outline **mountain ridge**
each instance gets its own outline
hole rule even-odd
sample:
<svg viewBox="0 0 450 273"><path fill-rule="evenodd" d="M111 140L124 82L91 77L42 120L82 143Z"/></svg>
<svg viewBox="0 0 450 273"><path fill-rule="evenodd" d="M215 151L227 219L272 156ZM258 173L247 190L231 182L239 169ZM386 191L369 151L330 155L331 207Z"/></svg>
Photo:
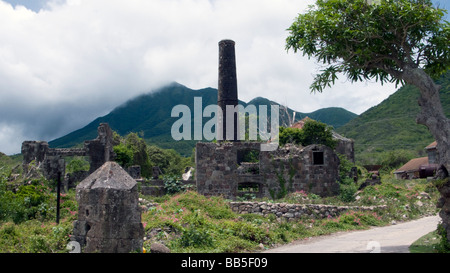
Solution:
<svg viewBox="0 0 450 273"><path fill-rule="evenodd" d="M202 97L202 110L207 106L213 104L217 104L217 89L209 87L201 89L194 90L176 82L175 82L149 93L139 95L114 108L111 112L104 116L96 118L85 126L66 135L48 142L50 146L56 148L64 148L76 146L85 141L96 137L98 125L103 122L108 123L112 129L121 135L125 135L131 132L143 132L145 139L149 142L157 145L163 148L173 148L183 155L190 155L195 144L194 140L188 141L176 142L170 137L171 127L178 117L171 117L171 109L178 104L187 105L193 116L194 97ZM309 113L296 112L296 121L308 116L311 118L328 124L334 127L338 127L356 117L357 115L342 108L335 107L331 107L327 109L322 109ZM262 97L257 97L246 103L240 100L239 103L245 107L250 104L257 106L262 105L280 104ZM288 118L281 113L280 116L280 124L287 123ZM294 110L288 108L289 117L292 117ZM204 122L210 119L204 118Z"/></svg>
<svg viewBox="0 0 450 273"><path fill-rule="evenodd" d="M425 152L424 148L434 140L427 127L416 123L416 118L420 110L418 103L420 92L416 87L409 85L404 85L394 93L377 105L370 108L343 126L337 129L338 133L355 141L355 157L366 164L376 164L373 160L377 159L377 156L384 152L400 150L408 150L416 156L425 156ZM437 84L441 85L440 96L442 106L447 117L450 117L450 70L446 74L442 75L439 79L435 80Z"/></svg>

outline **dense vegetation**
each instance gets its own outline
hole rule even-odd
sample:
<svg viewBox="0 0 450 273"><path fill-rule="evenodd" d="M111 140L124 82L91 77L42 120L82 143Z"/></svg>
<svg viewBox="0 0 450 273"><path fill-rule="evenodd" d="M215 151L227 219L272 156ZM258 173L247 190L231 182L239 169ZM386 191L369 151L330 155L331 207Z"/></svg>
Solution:
<svg viewBox="0 0 450 273"><path fill-rule="evenodd" d="M334 149L336 145L336 141L332 138L332 128L324 123L310 119L305 122L305 123L302 129L287 127L280 127L279 132L279 141L280 145L284 145L288 143L299 145L306 146L313 144L322 144Z"/></svg>
<svg viewBox="0 0 450 273"><path fill-rule="evenodd" d="M172 252L247 252L258 251L287 243L293 240L332 233L338 231L365 229L372 226L383 226L392 222L418 218L424 215L436 213L435 202L438 194L434 186L425 180L407 181L400 181L384 176L385 184L367 187L356 195L358 199L351 202L344 202L340 196L324 198L303 192L290 193L284 199L274 200L263 199L267 202L308 203L369 206L378 205L386 205L387 209L368 212L349 211L336 218L322 219L316 219L306 218L295 222L278 221L275 216L265 217L253 214L238 215L231 211L227 205L227 201L219 197L212 197L208 198L191 191L155 199L150 197L145 197L158 202L157 206L148 208L147 212L142 213L146 232L146 240L143 246L148 249L153 242L161 242L170 248Z"/></svg>
<svg viewBox="0 0 450 273"><path fill-rule="evenodd" d="M351 200L347 200L345 195L325 198L303 192L290 193L281 199L273 200L263 199L267 202L308 203L347 205L386 205L387 209L368 212L349 211L336 218L322 219L305 218L294 222L278 221L274 216L266 217L250 214L242 215L234 213L228 206L228 201L220 197L206 197L182 188L173 188L171 194L159 197L141 195L142 201L142 222L145 228L144 248L148 250L153 242L163 243L173 252L254 252L269 248L298 239L327 234L339 231L361 229L389 224L393 221L414 219L437 211L435 205L438 194L434 185L426 180L402 181L393 179L388 175L382 175L383 185L369 186L360 191L353 192ZM0 252L54 253L70 251L66 248L72 233L73 221L77 219L78 207L73 189L61 195L61 220L59 224L55 224L56 210L56 192L51 182L41 178L28 181L22 179L12 180L13 174L11 170L17 161L11 160L9 165L1 165L0 174ZM127 143L127 138L141 141L134 135L122 138L123 143ZM342 172L351 165L344 164ZM147 201L158 205L148 206ZM363 178L366 174L363 169L361 175Z"/></svg>
<svg viewBox="0 0 450 273"><path fill-rule="evenodd" d="M356 159L362 164L378 164L385 159L388 153L400 153L406 156L410 159L416 157L425 156L425 147L434 141L427 127L417 124L415 119L420 109L417 102L419 95L419 90L413 86L405 85L399 89L388 98L378 105L371 108L359 116L337 130L337 132L347 137L355 140L355 151ZM442 105L447 116L450 117L450 71L436 81L442 88L440 92Z"/></svg>
<svg viewBox="0 0 450 273"><path fill-rule="evenodd" d="M172 175L181 177L187 167L193 166L194 162L193 152L191 149L191 157L183 157L174 150L172 149L163 149L153 145L148 145L145 140L135 133L130 133L124 137L120 137L117 133L115 137L118 141L118 145L113 147L116 157L115 161L119 163L122 167L126 168L133 165L139 165L141 168L141 175L145 178L151 178L153 173L152 170L154 166L158 166L164 175Z"/></svg>

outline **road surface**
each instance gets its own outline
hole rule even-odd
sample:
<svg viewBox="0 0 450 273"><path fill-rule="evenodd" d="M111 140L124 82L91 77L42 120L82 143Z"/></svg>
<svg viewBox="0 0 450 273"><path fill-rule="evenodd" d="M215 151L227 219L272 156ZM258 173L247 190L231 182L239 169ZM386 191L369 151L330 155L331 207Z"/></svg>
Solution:
<svg viewBox="0 0 450 273"><path fill-rule="evenodd" d="M370 253L409 253L409 246L418 239L432 231L436 230L438 224L441 219L439 216L431 216L416 220L383 227L377 227L361 231L341 232L331 235L315 237L311 239L297 241L293 243L265 251L263 253Z"/></svg>

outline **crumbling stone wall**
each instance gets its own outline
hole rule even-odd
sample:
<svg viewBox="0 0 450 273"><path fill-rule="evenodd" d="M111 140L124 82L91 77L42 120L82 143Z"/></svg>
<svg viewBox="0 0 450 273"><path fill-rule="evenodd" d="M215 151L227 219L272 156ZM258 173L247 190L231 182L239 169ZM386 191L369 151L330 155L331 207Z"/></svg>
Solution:
<svg viewBox="0 0 450 273"><path fill-rule="evenodd" d="M44 141L23 141L21 150L23 157L23 165L24 175L27 175L29 171L29 165L33 160L40 168L45 178L49 180L56 179L58 173L61 173L64 178L65 168L64 157L73 156L89 156L90 168L89 173L92 173L106 162L114 159L113 147L114 143L112 130L107 123L101 123L98 128L98 137L93 140L85 141L84 148L70 148L66 149L56 148L49 148L49 144Z"/></svg>
<svg viewBox="0 0 450 273"><path fill-rule="evenodd" d="M349 160L354 163L355 162L354 149L354 141L351 139L346 138L340 135L333 131L333 139L336 140L337 144L335 150L338 153L346 156L348 160Z"/></svg>
<svg viewBox="0 0 450 273"><path fill-rule="evenodd" d="M197 143L196 150L196 176L198 192L205 195L221 195L229 199L234 199L238 196L247 193L243 188L252 189L248 191L258 197L273 197L283 192L298 191L302 190L322 196L328 196L337 194L339 187L337 181L339 174L339 159L332 149L323 145L312 145L305 147L300 147L289 145L280 148L273 152L260 150L261 144L256 142L238 142L226 143ZM241 157L247 151L254 151L258 155L257 162L242 162Z"/></svg>

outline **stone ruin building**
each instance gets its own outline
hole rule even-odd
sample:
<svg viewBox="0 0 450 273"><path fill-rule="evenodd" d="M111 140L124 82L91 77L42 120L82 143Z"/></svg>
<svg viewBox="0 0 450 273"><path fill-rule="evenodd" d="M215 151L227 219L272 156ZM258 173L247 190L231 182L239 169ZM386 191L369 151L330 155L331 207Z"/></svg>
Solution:
<svg viewBox="0 0 450 273"><path fill-rule="evenodd" d="M291 145L281 147L275 151L262 151L260 143L252 142L241 142L229 143L223 142L221 143L198 143L196 147L197 162L196 175L198 192L205 195L221 195L229 199L234 199L239 196L249 193L253 194L257 197L276 197L284 191L290 192L303 191L323 196L337 195L339 188L337 181L338 175L339 160L335 152L329 147L322 145L312 145L302 148ZM249 153L256 154L257 162L244 162Z"/></svg>
<svg viewBox="0 0 450 273"><path fill-rule="evenodd" d="M249 193L259 197L276 197L283 193L299 191L301 190L323 196L337 195L339 188L338 181L339 175L339 159L335 151L325 145L310 145L306 147L300 147L292 145L281 147L274 151L262 151L260 142L246 142L237 140L237 123L235 118L234 129L234 136L227 137L225 121L219 117L217 131L226 141L219 141L215 143L196 143L196 180L198 192L205 195L221 195L228 199L232 199ZM218 104L225 116L226 105L237 105L238 100L237 91L237 84L234 42L230 40L219 41L219 69ZM334 138L338 140L337 150L346 155L349 160L354 161L353 142L336 134Z"/></svg>
<svg viewBox="0 0 450 273"><path fill-rule="evenodd" d="M115 162L110 161L104 164L88 177L78 184L76 188L76 198L79 205L78 210L78 220L74 222L74 230L71 240L79 242L82 251L88 253L92 252L107 253L127 253L135 251L140 252L142 249L144 230L141 220L141 211L139 207L138 189L137 182L124 170Z"/></svg>
<svg viewBox="0 0 450 273"><path fill-rule="evenodd" d="M76 178L70 177L66 177L66 184L70 184L67 186L75 186L73 185L74 180L80 181L92 173L106 162L114 159L113 147L114 143L113 138L113 132L107 123L101 123L98 128L98 134L97 139L85 141L83 148L49 148L49 144L45 141L24 141L22 144L21 152L23 156L23 165L24 175L28 176L30 171L34 171L30 167L30 163L32 162L41 169L45 178L49 180L54 180L58 179L58 174L62 175L61 179L64 179L65 171L65 161L64 157L77 156L85 156L89 158L90 168L88 172L79 174L75 174Z"/></svg>

